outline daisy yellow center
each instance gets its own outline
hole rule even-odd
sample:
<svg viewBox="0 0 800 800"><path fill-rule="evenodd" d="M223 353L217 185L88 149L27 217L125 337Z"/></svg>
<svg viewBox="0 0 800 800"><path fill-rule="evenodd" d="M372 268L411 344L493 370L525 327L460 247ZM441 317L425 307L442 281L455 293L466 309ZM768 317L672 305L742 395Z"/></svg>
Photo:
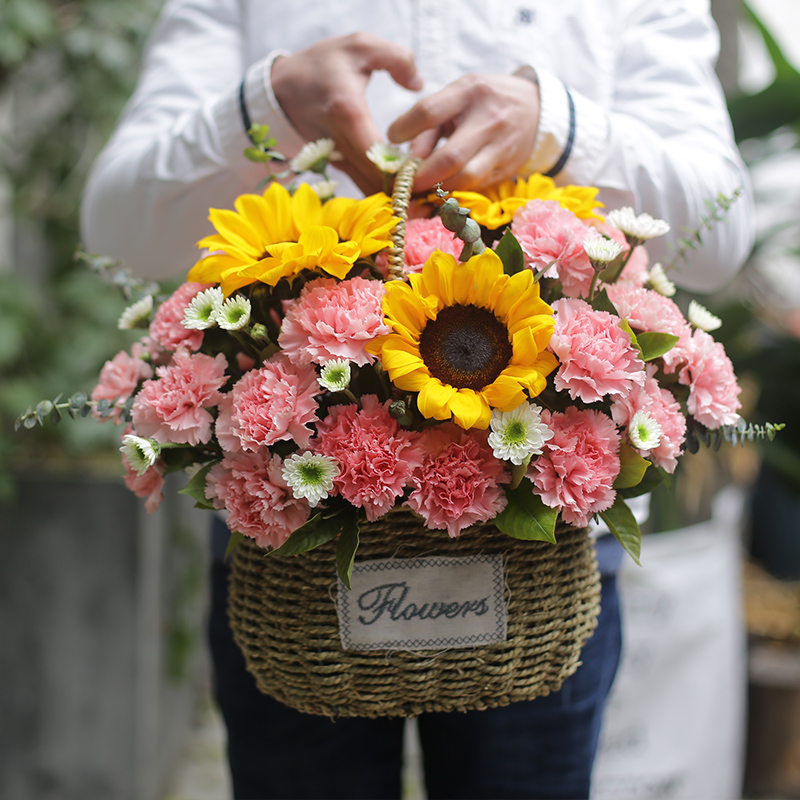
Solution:
<svg viewBox="0 0 800 800"><path fill-rule="evenodd" d="M506 328L490 310L473 305L452 305L442 309L435 320L429 321L421 333L419 341L419 352L430 373L444 384L459 388L479 390L492 383L508 365L513 353Z"/></svg>

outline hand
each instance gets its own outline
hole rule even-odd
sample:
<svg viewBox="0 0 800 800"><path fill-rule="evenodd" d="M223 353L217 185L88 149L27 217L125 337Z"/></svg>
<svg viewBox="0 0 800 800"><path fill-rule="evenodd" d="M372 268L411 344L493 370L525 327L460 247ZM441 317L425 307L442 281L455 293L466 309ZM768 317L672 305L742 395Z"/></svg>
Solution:
<svg viewBox="0 0 800 800"><path fill-rule="evenodd" d="M536 83L517 76L469 74L455 81L440 91L422 100L392 123L388 131L388 138L395 143L411 142L411 154L424 159L416 175L415 186L417 191L427 190L440 182L449 190L467 190L496 184L503 180L516 177L533 153L539 118L539 89ZM438 142L444 138L448 140L437 148Z"/></svg>
<svg viewBox="0 0 800 800"><path fill-rule="evenodd" d="M344 36L325 39L306 49L276 60L272 69L272 85L278 102L298 132L311 141L324 137L332 138L343 159L334 163L348 174L366 194L379 191L383 184L382 176L365 154L371 145L383 139L368 108L365 93L370 74L376 70L386 69L397 83L410 90L422 89L422 80L417 71L414 55L410 50L371 34L360 32Z"/></svg>

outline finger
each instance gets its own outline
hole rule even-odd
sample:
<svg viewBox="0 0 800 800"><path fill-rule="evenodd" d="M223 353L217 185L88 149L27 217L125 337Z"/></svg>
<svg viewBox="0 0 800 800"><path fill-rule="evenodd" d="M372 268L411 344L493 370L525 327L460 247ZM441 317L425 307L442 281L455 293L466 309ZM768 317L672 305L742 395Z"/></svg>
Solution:
<svg viewBox="0 0 800 800"><path fill-rule="evenodd" d="M464 125L455 130L448 140L435 149L422 163L416 173L415 186L416 190L424 190L440 182L447 188L465 188L460 184L479 182L490 168L482 166L496 157L497 144L493 146L491 140L486 137L479 128ZM481 172L472 176L467 168L477 167Z"/></svg>
<svg viewBox="0 0 800 800"><path fill-rule="evenodd" d="M423 88L423 79L418 71L415 57L413 51L402 46L365 32L359 32L348 36L348 45L360 58L362 72L369 73L376 70L386 70L395 82L407 89L417 92Z"/></svg>
<svg viewBox="0 0 800 800"><path fill-rule="evenodd" d="M411 156L416 158L425 159L429 157L435 148L440 139L445 135L444 131L437 129L432 129L424 131L413 139L410 144L409 151Z"/></svg>
<svg viewBox="0 0 800 800"><path fill-rule="evenodd" d="M469 88L465 79L459 79L438 92L420 100L410 109L394 121L387 130L388 140L399 144L413 139L427 130L440 128L457 117L470 105Z"/></svg>

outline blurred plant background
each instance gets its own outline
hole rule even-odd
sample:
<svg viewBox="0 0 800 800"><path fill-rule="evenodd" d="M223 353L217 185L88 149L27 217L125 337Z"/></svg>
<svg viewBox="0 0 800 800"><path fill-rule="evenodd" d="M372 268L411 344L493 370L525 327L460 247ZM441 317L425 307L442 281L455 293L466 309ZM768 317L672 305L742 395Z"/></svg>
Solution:
<svg viewBox="0 0 800 800"><path fill-rule="evenodd" d="M13 423L20 410L46 397L92 388L101 364L130 341L128 333L116 331L116 320L124 304L121 294L74 260L78 239L78 206L88 169L111 132L116 119L135 84L145 38L162 4L161 0L0 0L0 498L11 493L10 468L90 469L98 457L108 454L118 434L111 426L98 426L89 420L33 431L24 437L13 432Z"/></svg>

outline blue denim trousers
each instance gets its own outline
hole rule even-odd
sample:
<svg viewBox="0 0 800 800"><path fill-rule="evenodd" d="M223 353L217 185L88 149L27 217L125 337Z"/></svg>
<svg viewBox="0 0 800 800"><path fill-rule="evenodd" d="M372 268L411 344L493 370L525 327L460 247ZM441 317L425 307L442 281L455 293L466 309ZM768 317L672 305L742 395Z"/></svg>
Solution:
<svg viewBox="0 0 800 800"><path fill-rule="evenodd" d="M603 708L617 668L621 647L619 605L614 574L603 577L600 623L582 651L580 667L557 692L534 700L483 711L423 714L417 719L429 800L481 798L577 798L588 799L592 766L598 742ZM245 667L244 658L232 638L226 614L228 566L216 559L212 567L212 602L209 625L216 695L228 732L228 754L235 800L266 800L274 798L342 799L400 798L404 719L398 718L343 718L334 720L298 712L261 693Z"/></svg>

